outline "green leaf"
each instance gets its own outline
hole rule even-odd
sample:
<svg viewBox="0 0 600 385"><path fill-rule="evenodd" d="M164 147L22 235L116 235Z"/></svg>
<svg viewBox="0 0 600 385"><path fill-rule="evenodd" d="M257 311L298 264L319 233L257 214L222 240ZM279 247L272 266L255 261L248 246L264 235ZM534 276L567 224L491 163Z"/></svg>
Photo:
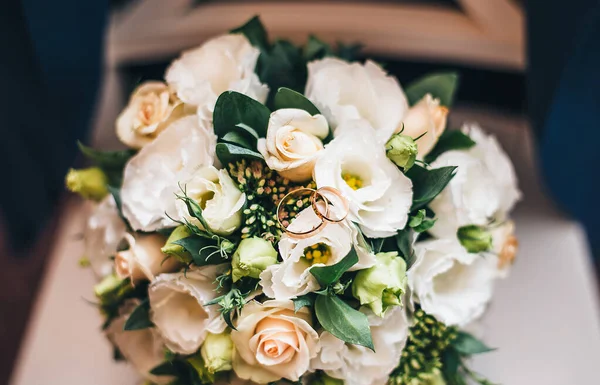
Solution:
<svg viewBox="0 0 600 385"><path fill-rule="evenodd" d="M485 344L470 334L462 331L459 331L455 339L451 342L451 346L458 352L464 355L472 355L484 353L489 352L495 350L495 349L487 347Z"/></svg>
<svg viewBox="0 0 600 385"><path fill-rule="evenodd" d="M449 131L445 131L439 138L437 143L430 153L426 154L425 161L429 163L433 162L438 156L447 151L454 150L465 150L470 148L476 144L469 136L465 134L458 130L453 130Z"/></svg>
<svg viewBox="0 0 600 385"><path fill-rule="evenodd" d="M303 95L297 92L285 87L280 87L275 96L274 101L275 109L293 108L305 110L312 115L320 114L320 112L314 104L308 99Z"/></svg>
<svg viewBox="0 0 600 385"><path fill-rule="evenodd" d="M253 146L244 136L239 133L234 131L231 131L227 133L220 139L226 142L240 146L244 148L249 149L253 148Z"/></svg>
<svg viewBox="0 0 600 385"><path fill-rule="evenodd" d="M192 256L195 265L198 266L213 265L223 263L224 261L221 255L218 251L218 244L214 240L192 235L192 236L174 241L173 243L184 247Z"/></svg>
<svg viewBox="0 0 600 385"><path fill-rule="evenodd" d="M294 310L296 313L304 307L313 307L316 299L315 295L307 294L306 294L293 299L294 305Z"/></svg>
<svg viewBox="0 0 600 385"><path fill-rule="evenodd" d="M413 181L413 204L411 210L416 210L425 206L435 198L446 186L455 175L456 166L448 166L429 170L415 164L406 174Z"/></svg>
<svg viewBox="0 0 600 385"><path fill-rule="evenodd" d="M358 262L358 255L353 247L350 252L343 259L337 263L333 265L327 266L320 266L314 267L310 269L311 274L315 277L320 284L325 287L334 283L338 281L344 273Z"/></svg>
<svg viewBox="0 0 600 385"><path fill-rule="evenodd" d="M416 80L408 85L405 90L406 95L411 106L415 104L420 100L429 92L434 98L439 98L441 105L448 107L452 105L456 89L457 89L459 78L458 74L453 72L447 72L443 73L438 73L430 74Z"/></svg>
<svg viewBox="0 0 600 385"><path fill-rule="evenodd" d="M107 151L97 150L87 146L78 141L78 146L83 155L84 155L97 166L104 170L113 171L118 170L122 170L129 159L136 153L134 150L112 151Z"/></svg>
<svg viewBox="0 0 600 385"><path fill-rule="evenodd" d="M216 103L213 115L214 129L215 134L220 138L232 130L239 130L240 123L252 128L260 137L266 136L267 127L270 115L270 111L266 106L255 100L243 94L233 91L226 91L219 96Z"/></svg>
<svg viewBox="0 0 600 385"><path fill-rule="evenodd" d="M414 242L414 230L409 227L406 227L402 230L398 231L395 237L396 245L407 265L407 269L413 265L415 261L415 255L413 246Z"/></svg>
<svg viewBox="0 0 600 385"><path fill-rule="evenodd" d="M436 220L432 219L428 219L426 216L426 209L420 209L417 213L410 217L408 224L409 227L413 228L414 231L419 232L424 232L430 229L435 224Z"/></svg>
<svg viewBox="0 0 600 385"><path fill-rule="evenodd" d="M233 144L227 143L218 143L216 146L216 154L222 164L227 165L225 164L233 163L239 159L246 158L262 160L264 159L260 153Z"/></svg>
<svg viewBox="0 0 600 385"><path fill-rule="evenodd" d="M458 371L461 363L461 358L459 354L453 349L446 349L442 354L442 372L446 381L447 381L448 385L466 385L466 383Z"/></svg>
<svg viewBox="0 0 600 385"><path fill-rule="evenodd" d="M313 35L309 35L307 42L304 47L303 52L303 56L304 60L308 62L314 60L321 59L327 56L333 56L333 51L330 46L330 45L322 41Z"/></svg>
<svg viewBox="0 0 600 385"><path fill-rule="evenodd" d="M256 141L260 138L257 132L251 127L250 127L243 123L240 123L235 126L238 130L239 132L243 133L245 137L251 137L254 144L255 145L256 145Z"/></svg>
<svg viewBox="0 0 600 385"><path fill-rule="evenodd" d="M307 74L307 70L306 63L303 58L301 50L289 41L279 40L274 43L272 49L269 53L263 53L259 58L259 70L257 71L262 82L267 83L271 89L271 93L266 104L272 107L275 93L280 87L285 87L296 91L302 93L306 84Z"/></svg>
<svg viewBox="0 0 600 385"><path fill-rule="evenodd" d="M255 16L243 25L232 30L231 29L231 33L241 33L245 35L248 39L252 45L258 48L262 51L266 51L269 49L269 45L267 32L264 26L260 20L259 16Z"/></svg>
<svg viewBox="0 0 600 385"><path fill-rule="evenodd" d="M357 60L361 49L363 48L363 45L359 43L346 43L338 42L337 47L337 56L341 59L349 62Z"/></svg>
<svg viewBox="0 0 600 385"><path fill-rule="evenodd" d="M145 329L153 326L153 324L150 320L149 315L150 304L148 298L135 308L125 323L123 330L128 331Z"/></svg>
<svg viewBox="0 0 600 385"><path fill-rule="evenodd" d="M414 227L413 230L416 232L420 233L425 232L431 229L435 224L437 220L438 219L431 219L427 218L423 220L423 222L419 225Z"/></svg>
<svg viewBox="0 0 600 385"><path fill-rule="evenodd" d="M348 343L364 346L374 351L374 347L369 324L367 316L351 307L345 302L337 296L318 296L315 303L315 314L319 322L323 328L334 336Z"/></svg>

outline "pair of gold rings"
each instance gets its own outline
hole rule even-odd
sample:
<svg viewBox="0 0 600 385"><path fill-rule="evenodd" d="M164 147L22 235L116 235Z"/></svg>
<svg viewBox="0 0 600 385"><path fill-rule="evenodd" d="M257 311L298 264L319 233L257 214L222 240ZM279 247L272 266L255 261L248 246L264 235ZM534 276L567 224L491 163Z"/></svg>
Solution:
<svg viewBox="0 0 600 385"><path fill-rule="evenodd" d="M308 238L322 230L328 223L338 223L343 221L347 216L349 212L349 203L339 190L328 186L317 189L307 188L300 188L292 191L285 195L280 201L277 208L277 218L280 226L289 236L300 239ZM320 219L320 223L316 226L309 230L299 232L289 230L289 222L286 226L282 221L283 214L282 210L285 204L292 198L302 197L310 195L311 206L316 216Z"/></svg>

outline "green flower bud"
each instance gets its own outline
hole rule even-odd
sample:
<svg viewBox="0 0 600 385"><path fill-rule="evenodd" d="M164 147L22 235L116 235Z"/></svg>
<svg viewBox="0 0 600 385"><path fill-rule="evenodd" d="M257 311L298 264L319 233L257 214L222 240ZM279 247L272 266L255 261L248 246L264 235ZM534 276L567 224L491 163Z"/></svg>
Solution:
<svg viewBox="0 0 600 385"><path fill-rule="evenodd" d="M173 242L189 237L192 233L185 224L180 226L176 227L170 235L165 244L161 249L162 253L171 256L175 258L181 262L187 264L192 261L192 257L190 253L186 251L184 247Z"/></svg>
<svg viewBox="0 0 600 385"><path fill-rule="evenodd" d="M112 274L103 278L99 283L94 286L94 292L97 298L101 298L105 297L109 294L113 293L120 288L123 283L123 280L119 278L116 274Z"/></svg>
<svg viewBox="0 0 600 385"><path fill-rule="evenodd" d="M324 373L321 373L318 378L314 381L314 385L344 385L344 381L339 379L333 378L328 375Z"/></svg>
<svg viewBox="0 0 600 385"><path fill-rule="evenodd" d="M479 226L475 225L469 225L458 228L457 236L462 246L470 253L476 253L490 250L492 246L492 236L490 232Z"/></svg>
<svg viewBox="0 0 600 385"><path fill-rule="evenodd" d="M389 252L376 254L376 261L375 265L367 269L358 271L352 285L352 290L354 297L360 301L361 305L368 305L376 315L383 317L386 311L389 307L402 305L401 297L404 293L406 284L406 264L404 260L398 256L397 252Z"/></svg>
<svg viewBox="0 0 600 385"><path fill-rule="evenodd" d="M206 384L213 384L215 380L215 377L213 373L208 372L203 359L200 354L196 354L186 359L186 360L194 369L197 373L201 383Z"/></svg>
<svg viewBox="0 0 600 385"><path fill-rule="evenodd" d="M225 332L220 334L216 334L208 333L208 334L201 348L200 353L207 371L212 374L222 371L227 371L232 369L232 364L233 344L229 332Z"/></svg>
<svg viewBox="0 0 600 385"><path fill-rule="evenodd" d="M234 254L232 260L232 275L234 283L243 277L259 278L260 273L268 267L277 263L277 252L273 247L270 242L258 237L255 237L242 240Z"/></svg>
<svg viewBox="0 0 600 385"><path fill-rule="evenodd" d="M83 198L98 201L102 200L105 196L109 194L107 187L108 180L106 175L100 168L92 167L93 168L82 169L80 170L70 169L66 177L65 181L67 189L72 192L80 194Z"/></svg>
<svg viewBox="0 0 600 385"><path fill-rule="evenodd" d="M417 157L418 148L416 142L410 136L397 133L390 138L386 144L386 154L389 159L399 167L403 168L404 171L408 171L414 164Z"/></svg>
<svg viewBox="0 0 600 385"><path fill-rule="evenodd" d="M420 374L418 378L414 378L406 385L446 385L446 382L440 370L435 368L431 373L424 373Z"/></svg>

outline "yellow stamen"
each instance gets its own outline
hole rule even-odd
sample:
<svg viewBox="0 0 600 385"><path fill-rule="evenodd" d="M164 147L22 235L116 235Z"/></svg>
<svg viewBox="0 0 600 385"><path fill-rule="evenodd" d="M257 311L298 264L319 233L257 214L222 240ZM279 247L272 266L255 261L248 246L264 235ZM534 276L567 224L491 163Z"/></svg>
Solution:
<svg viewBox="0 0 600 385"><path fill-rule="evenodd" d="M359 176L352 174L346 173L342 173L342 177L344 180L348 185L350 187L354 190L357 190L363 187L363 182L361 178Z"/></svg>
<svg viewBox="0 0 600 385"><path fill-rule="evenodd" d="M312 265L318 263L322 264L326 264L331 256L331 250L329 246L323 243L317 243L317 244L306 247L304 251L304 258Z"/></svg>

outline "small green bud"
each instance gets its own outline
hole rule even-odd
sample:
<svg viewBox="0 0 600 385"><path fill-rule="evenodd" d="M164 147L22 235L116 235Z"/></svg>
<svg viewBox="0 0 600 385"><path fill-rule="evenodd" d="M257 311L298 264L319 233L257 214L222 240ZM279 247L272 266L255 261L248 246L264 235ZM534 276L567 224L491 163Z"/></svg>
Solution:
<svg viewBox="0 0 600 385"><path fill-rule="evenodd" d="M109 294L115 292L123 284L123 280L119 278L116 274L112 274L103 278L99 283L94 286L94 292L97 298L102 298Z"/></svg>
<svg viewBox="0 0 600 385"><path fill-rule="evenodd" d="M376 254L376 261L375 265L367 269L358 272L352 284L352 290L354 297L360 301L361 305L368 305L376 315L383 317L386 311L389 307L402 305L401 298L405 291L406 281L406 264L404 260L398 256L397 252L389 252Z"/></svg>
<svg viewBox="0 0 600 385"><path fill-rule="evenodd" d="M334 378L324 373L321 373L318 378L314 381L314 385L344 385L344 381L339 379Z"/></svg>
<svg viewBox="0 0 600 385"><path fill-rule="evenodd" d="M84 198L99 201L109 194L107 187L108 180L106 174L99 168L94 167L90 168L77 170L70 169L66 177L65 181L67 189L72 192L80 194Z"/></svg>
<svg viewBox="0 0 600 385"><path fill-rule="evenodd" d="M446 382L440 370L435 368L431 373L425 373L421 374L418 378L414 378L406 385L446 385Z"/></svg>
<svg viewBox="0 0 600 385"><path fill-rule="evenodd" d="M229 332L225 332L220 334L216 334L208 333L208 334L201 348L200 352L206 368L209 373L213 374L222 371L227 371L232 369L232 365L233 343Z"/></svg>
<svg viewBox="0 0 600 385"><path fill-rule="evenodd" d="M475 225L469 225L458 228L457 236L462 246L470 253L477 253L490 250L492 246L492 236L490 232L479 226Z"/></svg>
<svg viewBox="0 0 600 385"><path fill-rule="evenodd" d="M386 154L389 159L399 167L403 168L404 171L408 171L414 164L417 157L418 148L416 142L410 136L399 133L395 133L388 141L385 146L386 150Z"/></svg>
<svg viewBox="0 0 600 385"><path fill-rule="evenodd" d="M161 249L162 253L171 256L175 258L181 262L187 264L192 261L192 257L190 253L182 246L173 242L189 237L192 233L185 224L180 226L176 227L170 235L165 244Z"/></svg>
<svg viewBox="0 0 600 385"><path fill-rule="evenodd" d="M259 278L260 273L270 266L277 263L277 252L269 241L256 237L243 239L240 243L232 258L232 274L234 283L243 277Z"/></svg>

